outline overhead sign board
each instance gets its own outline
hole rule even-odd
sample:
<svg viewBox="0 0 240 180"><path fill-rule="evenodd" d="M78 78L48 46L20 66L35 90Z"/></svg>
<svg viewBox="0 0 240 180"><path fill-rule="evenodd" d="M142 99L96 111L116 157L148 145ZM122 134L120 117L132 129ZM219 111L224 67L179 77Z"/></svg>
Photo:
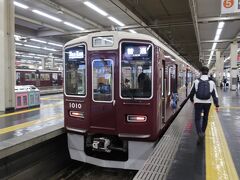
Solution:
<svg viewBox="0 0 240 180"><path fill-rule="evenodd" d="M240 13L240 0L221 0L221 14L229 14L236 13Z"/></svg>

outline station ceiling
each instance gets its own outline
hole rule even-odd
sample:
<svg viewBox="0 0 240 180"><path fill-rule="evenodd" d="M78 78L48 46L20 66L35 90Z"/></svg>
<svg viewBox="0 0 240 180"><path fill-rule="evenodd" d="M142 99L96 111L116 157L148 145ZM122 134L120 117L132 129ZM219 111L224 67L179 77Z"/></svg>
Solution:
<svg viewBox="0 0 240 180"><path fill-rule="evenodd" d="M95 32L103 30L117 30L134 31L151 35L165 42L175 50L194 66L198 68L201 66L200 58L203 63L207 63L207 59L211 51L212 43L207 41L213 40L219 20L213 21L203 21L207 18L214 17L220 17L220 4L219 0L213 0L210 2L207 0L174 0L92 0L87 1L106 11L107 15L103 16L87 6L85 0L15 0L29 7L23 8L15 5L15 14L16 34L25 37L20 39L19 43L28 44L25 46L17 45L17 51L28 53L35 53L49 55L62 59L61 45L72 39L86 34L90 32ZM240 25L238 21L228 21L225 25L221 38L228 39L232 39L238 34ZM227 56L228 52L228 47L230 42L217 43L217 49L225 50L222 53ZM40 15L41 11L57 18L54 20ZM118 24L109 19L110 15L120 21L123 25ZM34 45L42 48L33 48L28 46ZM32 41L31 39L37 39L45 42ZM57 44L61 46L55 46L51 44ZM215 57L213 56L213 63Z"/></svg>

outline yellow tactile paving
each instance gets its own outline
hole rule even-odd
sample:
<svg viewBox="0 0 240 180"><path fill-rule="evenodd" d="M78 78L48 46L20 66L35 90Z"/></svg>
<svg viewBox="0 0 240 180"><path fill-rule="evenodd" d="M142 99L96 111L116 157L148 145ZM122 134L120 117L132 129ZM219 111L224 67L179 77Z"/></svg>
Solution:
<svg viewBox="0 0 240 180"><path fill-rule="evenodd" d="M228 148L227 142L225 138L221 124L218 116L213 106L212 106L210 110L209 118L208 127L206 131L205 143L206 151L206 179L209 180L238 180L239 178L235 168L235 166L232 159L231 154Z"/></svg>
<svg viewBox="0 0 240 180"><path fill-rule="evenodd" d="M19 111L12 113L4 114L0 115L0 118L7 117L15 115L22 114L35 111L42 109L50 108L58 106L63 106L63 103L58 104L60 103L56 104L46 105L40 107L26 110Z"/></svg>
<svg viewBox="0 0 240 180"><path fill-rule="evenodd" d="M57 120L61 118L63 118L63 114L59 114L45 119L39 119L28 122L23 123L12 126L11 126L4 128L0 129L0 134L3 134L15 131L19 129L21 129L35 125L43 123L49 121L57 119L55 120Z"/></svg>

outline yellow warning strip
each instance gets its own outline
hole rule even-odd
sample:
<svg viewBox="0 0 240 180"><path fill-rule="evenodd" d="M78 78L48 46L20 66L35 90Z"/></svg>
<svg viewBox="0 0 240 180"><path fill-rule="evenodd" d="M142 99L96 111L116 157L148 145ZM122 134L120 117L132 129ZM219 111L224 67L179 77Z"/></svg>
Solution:
<svg viewBox="0 0 240 180"><path fill-rule="evenodd" d="M224 106L220 107L220 109L240 109L240 107L228 106Z"/></svg>
<svg viewBox="0 0 240 180"><path fill-rule="evenodd" d="M209 180L238 180L239 178L228 147L219 118L213 106L211 106L209 119L208 126L206 132L205 142L206 152L206 179Z"/></svg>
<svg viewBox="0 0 240 180"><path fill-rule="evenodd" d="M45 105L41 107L31 109L20 111L15 112L11 113L5 114L0 115L0 118L7 117L15 115L22 114L35 111L42 109L50 108L58 106L63 106L63 103L61 103L59 104Z"/></svg>
<svg viewBox="0 0 240 180"><path fill-rule="evenodd" d="M54 120L59 120L59 118L63 118L63 114L59 114L61 115L56 115L49 118L47 118L43 120L39 119L28 122L22 123L17 125L11 126L4 128L0 129L0 134L3 134L18 130L18 129L22 129L27 127L39 124L49 121Z"/></svg>

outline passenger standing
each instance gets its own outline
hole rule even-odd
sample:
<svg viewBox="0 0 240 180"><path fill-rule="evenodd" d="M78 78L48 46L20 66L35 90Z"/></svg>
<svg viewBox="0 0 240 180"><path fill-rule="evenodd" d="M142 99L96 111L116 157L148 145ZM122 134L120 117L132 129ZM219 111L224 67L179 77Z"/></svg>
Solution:
<svg viewBox="0 0 240 180"><path fill-rule="evenodd" d="M216 107L217 112L219 106L218 101L218 96L215 83L211 80L209 80L208 75L209 69L206 67L202 67L201 70L202 75L199 79L195 80L193 85L189 96L191 101L194 102L195 114L195 123L196 129L198 136L197 144L199 145L203 139L205 135L205 131L207 127L208 119L209 112L211 104L211 96L213 97L214 103ZM201 117L202 111L204 114L202 124L201 121Z"/></svg>

